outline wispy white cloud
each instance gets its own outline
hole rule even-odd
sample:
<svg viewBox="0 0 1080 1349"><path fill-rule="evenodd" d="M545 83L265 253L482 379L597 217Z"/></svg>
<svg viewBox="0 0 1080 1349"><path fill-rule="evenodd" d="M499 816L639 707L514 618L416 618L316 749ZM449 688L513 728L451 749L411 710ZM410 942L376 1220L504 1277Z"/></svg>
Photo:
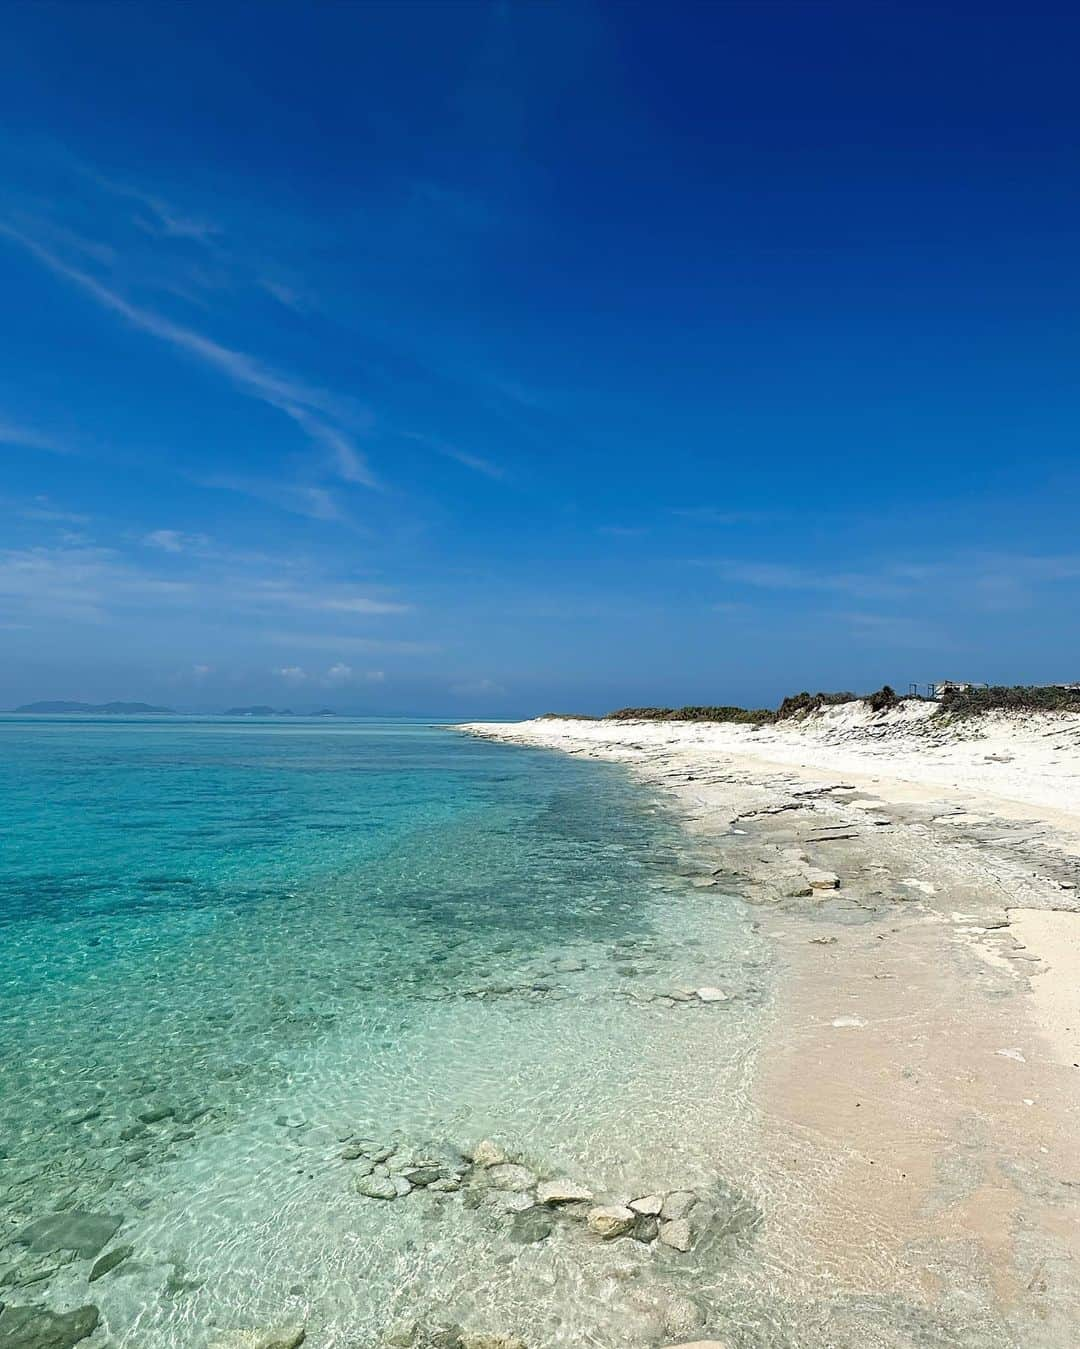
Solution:
<svg viewBox="0 0 1080 1349"><path fill-rule="evenodd" d="M311 606L318 609L348 613L371 614L391 614L408 612L412 606L400 603L374 599L367 597L354 596L334 597L317 597ZM309 597L299 596L299 602L305 606L310 603Z"/></svg>
<svg viewBox="0 0 1080 1349"><path fill-rule="evenodd" d="M143 214L134 216L135 225L147 232L162 237L193 240L203 243L211 243L223 232L217 225L205 219L193 217L180 211L160 196L130 184L115 181L86 166L81 166L81 172L101 189L117 197L128 199L142 208Z"/></svg>
<svg viewBox="0 0 1080 1349"><path fill-rule="evenodd" d="M298 650L312 650L331 654L337 651L377 652L403 654L427 654L440 650L438 644L426 641L384 639L345 635L335 631L322 633L299 630L272 630L260 629L255 635L264 641Z"/></svg>
<svg viewBox="0 0 1080 1349"><path fill-rule="evenodd" d="M347 518L334 493L325 487L307 484L299 484L224 475L200 479L200 486L239 493L292 513L316 520L342 522Z"/></svg>
<svg viewBox="0 0 1080 1349"><path fill-rule="evenodd" d="M329 457L336 473L347 482L372 487L379 485L365 458L341 423L341 417L351 415L341 400L324 389L276 371L246 353L225 346L150 309L136 305L83 270L65 261L30 235L8 223L0 221L0 233L20 245L45 268L80 289L102 307L126 320L129 324L224 375L240 390L286 414Z"/></svg>
<svg viewBox="0 0 1080 1349"><path fill-rule="evenodd" d="M405 438L423 445L441 456L451 459L477 472L494 479L501 479L505 477L505 470L499 465L488 459L469 451L463 450L457 446L437 437L416 432L404 432Z"/></svg>
<svg viewBox="0 0 1080 1349"><path fill-rule="evenodd" d="M194 549L205 549L210 542L205 535L191 535L172 529L159 529L146 534L141 541L145 546L171 553L179 554L192 551Z"/></svg>
<svg viewBox="0 0 1080 1349"><path fill-rule="evenodd" d="M71 453L70 447L62 443L54 436L34 428L9 421L0 418L0 445L5 445L59 454Z"/></svg>
<svg viewBox="0 0 1080 1349"><path fill-rule="evenodd" d="M112 550L91 546L58 546L0 551L0 608L15 617L42 618L98 623L104 621L111 610L120 607L142 606L185 599L191 594L186 581L152 576L128 565Z"/></svg>
<svg viewBox="0 0 1080 1349"><path fill-rule="evenodd" d="M797 564L722 559L703 563L717 569L725 579L735 583L764 589L797 591L801 590L833 592L864 597L899 597L910 593L912 586L910 581L889 572L838 572Z"/></svg>

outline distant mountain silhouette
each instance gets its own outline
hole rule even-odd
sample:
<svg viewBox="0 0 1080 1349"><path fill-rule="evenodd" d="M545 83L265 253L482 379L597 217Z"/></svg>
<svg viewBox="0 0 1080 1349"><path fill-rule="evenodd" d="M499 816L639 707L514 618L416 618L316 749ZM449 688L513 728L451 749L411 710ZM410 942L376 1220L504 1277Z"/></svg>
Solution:
<svg viewBox="0 0 1080 1349"><path fill-rule="evenodd" d="M103 704L91 704L83 702L59 700L61 701L40 701L19 706L14 709L15 713L36 714L77 713L94 714L122 714L127 715L150 714L175 714L174 709L138 702L111 702Z"/></svg>

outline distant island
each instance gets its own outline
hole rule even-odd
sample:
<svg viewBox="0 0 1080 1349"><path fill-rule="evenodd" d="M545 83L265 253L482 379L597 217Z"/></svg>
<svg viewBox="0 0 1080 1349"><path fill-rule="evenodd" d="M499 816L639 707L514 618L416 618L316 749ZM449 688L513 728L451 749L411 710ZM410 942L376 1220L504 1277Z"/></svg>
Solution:
<svg viewBox="0 0 1080 1349"><path fill-rule="evenodd" d="M101 704L91 704L83 702L58 700L60 701L40 701L19 706L14 709L14 713L27 714L52 714L73 713L129 715L152 714L176 714L174 709L138 702L112 702Z"/></svg>

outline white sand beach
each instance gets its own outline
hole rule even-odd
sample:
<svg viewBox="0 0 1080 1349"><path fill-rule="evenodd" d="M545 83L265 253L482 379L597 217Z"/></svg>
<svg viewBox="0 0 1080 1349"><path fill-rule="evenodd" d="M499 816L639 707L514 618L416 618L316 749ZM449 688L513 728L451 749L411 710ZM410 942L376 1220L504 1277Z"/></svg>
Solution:
<svg viewBox="0 0 1080 1349"><path fill-rule="evenodd" d="M619 761L645 782L665 789L716 861L694 884L750 899L784 971L755 1088L763 1167L797 1177L801 1206L764 1237L778 1261L797 1248L808 1284L854 1298L916 1282L929 1309L988 1297L1025 1346L1075 1346L1080 1317L1080 821L1080 715L994 713L962 721L943 717L932 703L908 702L881 714L856 701L799 719L758 727L730 724L553 719L462 728L485 738Z"/></svg>

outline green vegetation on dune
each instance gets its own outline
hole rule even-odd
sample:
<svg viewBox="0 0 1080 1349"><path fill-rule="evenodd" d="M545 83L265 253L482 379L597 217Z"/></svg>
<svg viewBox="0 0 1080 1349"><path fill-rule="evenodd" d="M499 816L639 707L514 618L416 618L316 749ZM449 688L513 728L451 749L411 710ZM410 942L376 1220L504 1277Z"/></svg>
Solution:
<svg viewBox="0 0 1080 1349"><path fill-rule="evenodd" d="M941 700L941 711L956 716L969 716L994 711L1053 711L1080 712L1080 687L1052 685L1048 686L994 686L947 690Z"/></svg>
<svg viewBox="0 0 1080 1349"><path fill-rule="evenodd" d="M900 699L893 689L887 685L873 693L861 696L851 692L815 693L803 692L786 697L776 711L763 708L745 708L734 706L686 706L679 708L648 707L619 709L606 715L606 720L648 720L729 723L763 725L811 714L827 707L862 700L876 713L899 703Z"/></svg>
<svg viewBox="0 0 1080 1349"><path fill-rule="evenodd" d="M874 715L900 706L903 701L929 701L917 695L899 696L891 686L886 685L871 693L805 691L785 697L776 710L730 706L626 707L608 713L602 718L570 713L546 713L539 719L555 719L727 723L765 725L806 717L830 707L862 701ZM1001 686L948 690L937 703L937 713L955 716L970 716L992 711L1057 711L1080 712L1080 686Z"/></svg>
<svg viewBox="0 0 1080 1349"><path fill-rule="evenodd" d="M731 706L687 706L679 708L646 707L642 708L623 708L606 714L606 720L635 720L729 722L762 724L775 720L775 714L767 709L747 709Z"/></svg>

